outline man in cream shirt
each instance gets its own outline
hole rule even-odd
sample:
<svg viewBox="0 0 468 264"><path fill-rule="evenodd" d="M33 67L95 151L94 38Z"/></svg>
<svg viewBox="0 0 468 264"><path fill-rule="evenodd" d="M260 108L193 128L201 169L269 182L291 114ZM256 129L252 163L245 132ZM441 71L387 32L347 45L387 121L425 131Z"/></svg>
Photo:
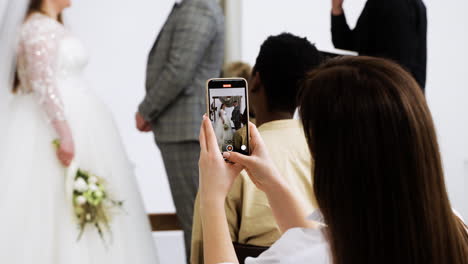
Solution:
<svg viewBox="0 0 468 264"><path fill-rule="evenodd" d="M270 37L263 43L255 65L250 83L249 95L255 112L259 131L269 151L271 157L280 171L308 206L311 214L316 206L315 197L312 191L312 167L310 154L300 121L292 119L297 106L296 101L300 81L308 71L319 65L321 61L320 52L306 39L285 33L277 36ZM257 189L246 173L242 172L235 182L226 200L226 212L232 241L239 244L268 247L278 240L281 235L279 228L276 223L265 194ZM199 214L198 202L196 200L193 226L191 264L203 264L203 241L201 220Z"/></svg>

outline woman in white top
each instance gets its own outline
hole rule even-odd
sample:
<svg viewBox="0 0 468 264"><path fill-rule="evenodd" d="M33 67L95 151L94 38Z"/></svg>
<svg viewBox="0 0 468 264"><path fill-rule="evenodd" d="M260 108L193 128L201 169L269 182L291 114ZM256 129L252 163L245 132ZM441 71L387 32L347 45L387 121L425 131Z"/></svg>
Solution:
<svg viewBox="0 0 468 264"><path fill-rule="evenodd" d="M264 145L255 126L251 125L251 136L252 156L246 156L236 153L225 153L224 157L234 163L225 163L218 150L213 130L207 118L203 121L200 138L201 149L200 168L200 202L205 244L205 264L238 263L231 241L224 211L224 201L232 183L242 169L246 169L256 186L266 193L278 224L285 233L270 249L255 259L246 259L247 264L285 263L298 264L362 264L366 263L379 264L468 264L468 235L464 223L453 213L447 194L436 135L431 115L423 95L415 80L398 65L382 59L363 57L333 59L307 76L300 97L300 112L311 152L315 161L314 180L314 189L324 222L308 220L302 206L277 171L268 156Z"/></svg>

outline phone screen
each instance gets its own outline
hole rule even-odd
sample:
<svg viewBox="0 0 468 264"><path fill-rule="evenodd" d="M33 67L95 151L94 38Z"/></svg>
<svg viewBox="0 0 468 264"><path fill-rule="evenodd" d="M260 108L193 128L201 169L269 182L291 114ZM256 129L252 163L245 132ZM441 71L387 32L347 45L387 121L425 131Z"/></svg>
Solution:
<svg viewBox="0 0 468 264"><path fill-rule="evenodd" d="M239 78L232 78L228 79L212 79L208 81L207 94L208 111L207 112L212 123L216 136L219 148L221 152L238 152L247 155L250 153L249 140L249 128L248 130L249 117L247 83L245 79Z"/></svg>

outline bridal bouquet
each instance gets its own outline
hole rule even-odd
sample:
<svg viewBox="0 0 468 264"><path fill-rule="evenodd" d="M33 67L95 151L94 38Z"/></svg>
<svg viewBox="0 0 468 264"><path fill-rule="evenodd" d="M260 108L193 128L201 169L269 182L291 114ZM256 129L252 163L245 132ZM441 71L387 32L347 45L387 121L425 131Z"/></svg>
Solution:
<svg viewBox="0 0 468 264"><path fill-rule="evenodd" d="M97 176L85 171L78 169L76 172L74 181L73 202L74 212L79 224L80 231L79 239L80 239L87 225L94 226L97 230L102 239L104 237L103 230L105 229L110 232L110 211L115 208L120 208L123 206L123 202L110 199L106 190L103 179L102 179Z"/></svg>
<svg viewBox="0 0 468 264"><path fill-rule="evenodd" d="M70 196L73 207L73 211L77 221L80 232L77 240L80 240L87 226L94 226L102 239L104 240L104 230L111 232L110 226L111 218L111 212L115 209L123 209L123 201L117 201L110 198L110 196L105 187L105 181L96 175L78 168L74 163L68 168L67 177L70 182L68 185L71 190L67 191L67 196ZM60 142L55 139L53 143L56 148L60 147Z"/></svg>

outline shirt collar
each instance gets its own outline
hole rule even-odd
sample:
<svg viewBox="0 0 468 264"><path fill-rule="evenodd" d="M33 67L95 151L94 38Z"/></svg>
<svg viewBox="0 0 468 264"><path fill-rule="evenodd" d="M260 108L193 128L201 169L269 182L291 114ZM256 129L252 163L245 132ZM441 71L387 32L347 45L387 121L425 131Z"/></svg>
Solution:
<svg viewBox="0 0 468 264"><path fill-rule="evenodd" d="M292 119L285 119L283 120L277 120L268 122L263 124L259 127L258 128L259 131L265 131L282 129L291 128L301 128L302 124L301 124L300 120Z"/></svg>

